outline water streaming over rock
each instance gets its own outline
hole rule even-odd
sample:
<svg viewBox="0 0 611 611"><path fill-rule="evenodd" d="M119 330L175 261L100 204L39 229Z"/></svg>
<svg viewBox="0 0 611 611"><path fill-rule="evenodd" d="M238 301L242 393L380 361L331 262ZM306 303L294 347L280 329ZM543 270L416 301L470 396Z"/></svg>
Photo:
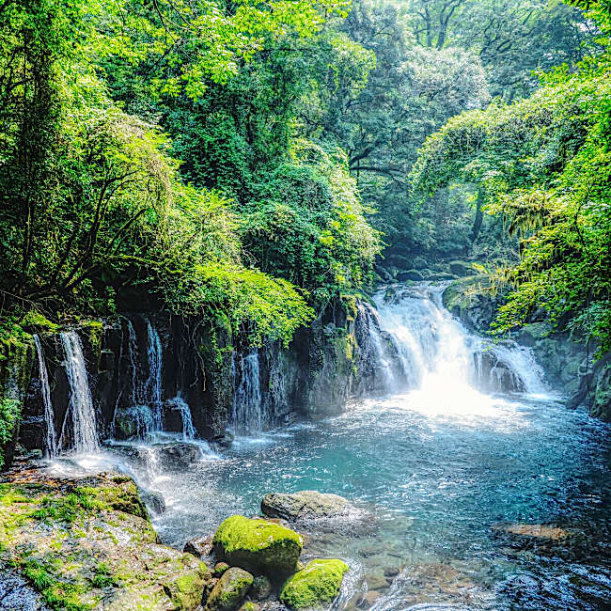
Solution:
<svg viewBox="0 0 611 611"><path fill-rule="evenodd" d="M261 384L260 375L259 351L255 348L245 356L241 357L239 363L233 362L234 392L231 422L236 434L251 434L262 431L264 423L264 416L262 406Z"/></svg>
<svg viewBox="0 0 611 611"><path fill-rule="evenodd" d="M159 335L156 329L148 318L146 319L147 333L147 357L149 372L145 387L147 403L152 407L157 430L161 430L162 426L162 347Z"/></svg>
<svg viewBox="0 0 611 611"><path fill-rule="evenodd" d="M60 334L61 341L65 355L65 367L70 389L69 409L66 416L70 416L73 427L73 449L77 454L84 453L96 453L99 449L99 444L95 411L91 394L83 351L80 339L75 331L67 331ZM62 430L62 439L65 438L66 417Z"/></svg>
<svg viewBox="0 0 611 611"><path fill-rule="evenodd" d="M55 457L58 451L57 444L57 437L54 420L55 419L54 410L51 398L51 392L49 382L49 378L42 345L39 336L34 333L33 337L36 349L39 372L39 377L41 385L41 393L44 411L45 429L45 452L48 457Z"/></svg>
<svg viewBox="0 0 611 611"><path fill-rule="evenodd" d="M454 397L454 401L465 400L477 389L485 391L541 393L546 392L542 371L536 362L531 350L511 342L495 343L470 332L443 307L442 296L445 286L428 283L421 283L412 287L396 286L377 293L375 300L379 313L379 326L391 336L399 354L409 389L417 389L434 402L444 397Z"/></svg>
<svg viewBox="0 0 611 611"><path fill-rule="evenodd" d="M182 435L184 440L194 440L196 436L195 426L194 428L190 407L180 395L177 396L167 401L166 405L171 409L177 411L180 415L182 422Z"/></svg>
<svg viewBox="0 0 611 611"><path fill-rule="evenodd" d="M204 445L201 452L192 451L201 441L188 441L193 433L189 407L180 395L164 403L164 419L178 412L182 419L182 433L160 433L145 443L140 440L116 442L99 459L96 469L121 468L165 500L165 511L151 514L164 543L182 547L187 539L213 533L223 519L234 513L253 515L260 511L260 500L266 492L314 489L344 495L372 516L365 524L343 524L341 528L308 527L308 557L341 557L350 565L341 596L331 608L383 611L448 608L487 611L519 609L580 609L611 608L611 573L608 562L611 430L541 392L546 388L530 351L511 343L496 344L469 332L441 306L442 286L421 284L410 287L393 287L375 296L379 314L366 307L359 314L364 322L359 352L376 361L373 374L386 385L389 396L364 402L334 418L262 432L268 425L265 409L268 381L263 364L267 352L252 351L234 361L234 403L230 420L238 434L251 434L254 439L238 439L231 447L217 446L220 457ZM516 533L530 530L535 533L560 532L566 540L529 539ZM171 418L174 431L180 428L177 417ZM81 460L78 464L86 470L93 466Z"/></svg>

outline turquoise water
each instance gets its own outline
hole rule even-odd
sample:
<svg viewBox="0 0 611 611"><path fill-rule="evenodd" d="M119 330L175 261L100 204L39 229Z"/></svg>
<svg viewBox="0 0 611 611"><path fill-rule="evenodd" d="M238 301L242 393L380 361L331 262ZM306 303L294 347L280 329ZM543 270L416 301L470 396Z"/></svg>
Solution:
<svg viewBox="0 0 611 611"><path fill-rule="evenodd" d="M570 411L550 391L531 352L508 341L497 345L466 330L440 304L444 285L423 284L387 288L376 296L379 325L370 327L370 344L390 395L350 407L343 416L250 437L238 437L229 449L211 448L204 442L177 440L162 432L151 442L114 443L114 449L93 456L63 458L59 461L87 469L118 468L133 474L140 485L164 497L167 509L153 520L164 542L181 548L191 537L213 534L223 519L232 514L258 515L261 498L268 492L289 492L311 489L343 495L361 509L365 518L300 527L306 541L303 559L339 556L351 566L340 596L332 608L389 611L451 609L588 610L611 609L611 426L589 418L584 411ZM396 379L387 346L391 337L405 374ZM167 463L167 445L159 445L160 437L184 453L182 461ZM248 387L260 391L257 366L250 369ZM490 395L491 388L506 388L506 384L524 394ZM406 381L412 390L399 394ZM260 401L247 401L259 409Z"/></svg>
<svg viewBox="0 0 611 611"><path fill-rule="evenodd" d="M513 399L489 397L488 410L463 408L446 415L419 406L417 393L376 401L354 408L340 417L253 439L242 439L217 457L207 457L188 469L159 475L149 483L164 494L169 508L155 521L164 542L180 546L190 537L213 532L222 519L234 513L257 515L261 498L266 492L311 489L343 495L371 513L371 519L308 532L305 557L325 556L345 558L352 570L338 608L353 608L368 589L377 592L369 597L375 610L432 609L448 605L472 609L611 609L611 547L609 539L611 489L609 427L550 399ZM533 532L519 534L525 525L544 525L547 530Z"/></svg>

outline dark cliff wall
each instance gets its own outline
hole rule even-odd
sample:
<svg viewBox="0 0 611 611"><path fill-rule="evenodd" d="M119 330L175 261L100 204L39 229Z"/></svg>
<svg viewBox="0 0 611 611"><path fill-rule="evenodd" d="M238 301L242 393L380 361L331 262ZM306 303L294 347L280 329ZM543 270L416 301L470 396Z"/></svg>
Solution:
<svg viewBox="0 0 611 611"><path fill-rule="evenodd" d="M149 404L151 399L150 333L153 328L159 343L162 364L159 381L164 431L182 431L182 415L174 408L177 396L188 404L197 435L208 440L219 440L230 426L235 393L243 374L244 358L252 350L243 337L232 337L227 329L193 318L184 318L162 313L127 314L103 321L92 321L75 327L82 344L101 438L126 438L139 433L139 404ZM275 427L299 418L319 418L341 412L349 401L381 389L377 377L375 355L369 342L370 328L377 321L368 315L366 307L355 301L329 304L309 328L300 329L288 347L271 342L258 348L259 390L266 427ZM0 364L1 371L18 371L21 380L20 409L21 430L19 440L26 450L44 449L45 425L40 380L33 345L28 344L27 364L8 359ZM55 417L55 427L64 448L69 447L71 432L69 407L70 389L64 365L64 354L58 330L40 329L38 333L44 350ZM14 448L15 437L9 445Z"/></svg>

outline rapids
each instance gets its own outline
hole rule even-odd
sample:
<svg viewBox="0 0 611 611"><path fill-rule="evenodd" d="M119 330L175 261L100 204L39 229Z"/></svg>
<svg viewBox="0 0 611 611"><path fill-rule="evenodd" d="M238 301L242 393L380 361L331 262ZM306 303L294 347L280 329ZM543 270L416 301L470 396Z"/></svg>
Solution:
<svg viewBox="0 0 611 611"><path fill-rule="evenodd" d="M387 355L391 346L399 354L404 374L398 381L388 370L379 372L389 392L351 407L342 416L261 433L262 413L255 388L241 382L244 405L234 405L235 442L228 448L213 448L203 441L193 440L187 423L181 436L156 431L149 441L115 442L99 453L69 456L51 462L51 471L119 468L133 475L140 486L163 496L167 509L152 518L163 542L180 547L191 537L212 533L224 518L235 513L258 514L261 497L267 492L312 489L340 494L371 513L371 519L327 528L321 525L308 529L304 557L341 557L351 566L335 609L371 608L375 611L401 611L409 609L601 609L611 608L610 478L611 429L580 411L569 411L546 385L530 351L510 343L493 344L468 332L441 306L442 287L423 284L410 288L394 287L376 295L378 326L372 329L376 354ZM163 464L161 450L169 442L185 444L185 440L197 447L197 456L188 467ZM257 374L253 352L242 368ZM378 364L383 369L389 365L385 355ZM175 409L184 411L184 402L177 401Z"/></svg>

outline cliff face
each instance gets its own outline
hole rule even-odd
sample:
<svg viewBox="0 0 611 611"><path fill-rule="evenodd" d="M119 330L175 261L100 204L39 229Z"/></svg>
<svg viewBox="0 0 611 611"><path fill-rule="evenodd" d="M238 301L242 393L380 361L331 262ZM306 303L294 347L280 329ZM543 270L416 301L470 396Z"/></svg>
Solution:
<svg viewBox="0 0 611 611"><path fill-rule="evenodd" d="M570 407L585 405L593 416L606 420L611 420L611 352L595 362L593 355L597 348L566 332L555 332L542 316L535 315L530 323L526 325L516 334L515 339L521 344L532 348L538 361L544 369L550 385L564 394ZM502 299L501 295L494 296L487 290L488 284L486 278L472 277L457 281L448 287L444 295L444 303L449 310L462 321L465 326L480 334L485 335L490 333L490 326Z"/></svg>
<svg viewBox="0 0 611 611"><path fill-rule="evenodd" d="M167 313L127 314L102 321L88 321L74 327L81 343L97 420L97 429L101 439L113 437L120 439L140 435L155 424L157 417L164 431L191 432L204 439L221 441L229 427L234 429L275 427L301 417L316 419L341 412L348 401L380 389L374 351L369 341L371 326L378 324L365 305L355 301L349 305L337 303L329 305L309 328L300 329L288 347L272 342L257 348L248 346L244 337L235 337L225 328L208 324L198 319L173 316ZM35 364L34 343L27 339L18 351L9 352L0 364L2 387L18 388L11 394L19 411L16 421L21 423L18 440L26 450L44 449L46 431L40 374ZM40 329L38 333L48 373L49 387L59 445L64 450L73 444L70 408L71 388L65 365L65 353L58 329ZM5 444L8 465L18 436L13 433ZM8 378L18 380L18 384L5 382Z"/></svg>

